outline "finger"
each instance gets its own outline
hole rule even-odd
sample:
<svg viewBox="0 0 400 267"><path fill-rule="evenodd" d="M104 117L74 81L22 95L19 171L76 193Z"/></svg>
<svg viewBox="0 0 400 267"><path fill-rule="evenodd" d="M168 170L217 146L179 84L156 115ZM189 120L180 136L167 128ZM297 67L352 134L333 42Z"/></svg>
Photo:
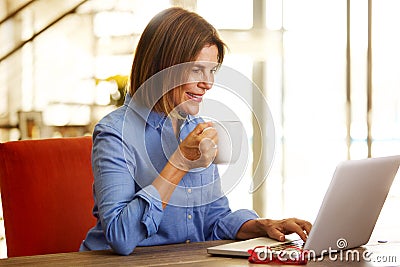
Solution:
<svg viewBox="0 0 400 267"><path fill-rule="evenodd" d="M217 137L217 132L215 128L213 127L209 127L205 128L201 134L202 137L205 138L213 139Z"/></svg>
<svg viewBox="0 0 400 267"><path fill-rule="evenodd" d="M308 233L306 228L309 228L307 227L306 226L306 221L295 219L293 220L288 221L288 224L284 226L284 231L288 233L294 233L298 234L300 238L304 241L306 241L307 237L306 231Z"/></svg>
<svg viewBox="0 0 400 267"><path fill-rule="evenodd" d="M304 232L304 230L307 236L310 232L312 227L312 225L310 222L303 220L301 220L296 218L292 218L294 219L294 223L301 227L302 231Z"/></svg>
<svg viewBox="0 0 400 267"><path fill-rule="evenodd" d="M296 229L295 233L297 233L302 240L305 241L306 241L308 236L307 235L299 225L298 229Z"/></svg>
<svg viewBox="0 0 400 267"><path fill-rule="evenodd" d="M212 122L206 122L202 123L199 123L193 131L195 134L199 135L207 128L212 127Z"/></svg>
<svg viewBox="0 0 400 267"><path fill-rule="evenodd" d="M285 241L285 234L283 233L279 230L275 228L273 228L267 231L268 237L270 237L271 238L282 242Z"/></svg>
<svg viewBox="0 0 400 267"><path fill-rule="evenodd" d="M303 221L303 224L301 225L304 230L305 230L307 234L308 236L311 230L312 226L312 225L311 223L307 221Z"/></svg>
<svg viewBox="0 0 400 267"><path fill-rule="evenodd" d="M199 145L200 151L204 153L205 152L209 152L213 154L215 154L218 146L216 144L212 139L208 138L203 138L205 139L202 139Z"/></svg>
<svg viewBox="0 0 400 267"><path fill-rule="evenodd" d="M214 129L213 125L214 126L212 122L204 122L206 123L201 123L207 127L203 128L202 133L204 133L209 130L212 129Z"/></svg>
<svg viewBox="0 0 400 267"><path fill-rule="evenodd" d="M202 132L199 137L202 139L200 140L209 139L213 142L213 147L215 147L216 149L218 142L218 136L217 132L215 128L211 126L207 126L209 127L204 128Z"/></svg>

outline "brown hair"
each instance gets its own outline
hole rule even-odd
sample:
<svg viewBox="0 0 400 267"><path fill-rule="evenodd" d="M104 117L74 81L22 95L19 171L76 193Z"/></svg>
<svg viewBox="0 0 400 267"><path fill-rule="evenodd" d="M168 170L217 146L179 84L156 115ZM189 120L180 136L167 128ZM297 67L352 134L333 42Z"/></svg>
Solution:
<svg viewBox="0 0 400 267"><path fill-rule="evenodd" d="M225 44L220 38L215 28L203 18L197 14L178 7L172 7L157 14L149 23L142 34L136 49L130 76L129 92L132 97L142 85L152 76L163 70L181 63L194 61L204 46L209 45L215 45L218 50L218 63L221 64L223 60L225 51ZM149 92L155 88L143 88L144 92L140 99L145 106L158 112L167 114L173 110L174 106L172 99L172 90L168 94L164 87L161 94L156 94ZM148 86L158 86L153 84Z"/></svg>

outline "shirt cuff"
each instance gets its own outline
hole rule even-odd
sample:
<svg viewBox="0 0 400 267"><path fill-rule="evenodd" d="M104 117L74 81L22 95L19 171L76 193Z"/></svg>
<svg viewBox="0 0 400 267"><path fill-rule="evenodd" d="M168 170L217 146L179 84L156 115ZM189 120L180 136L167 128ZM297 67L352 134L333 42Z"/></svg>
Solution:
<svg viewBox="0 0 400 267"><path fill-rule="evenodd" d="M163 211L161 199L160 195L157 189L153 185L149 185L136 193L135 197L138 197L144 200L147 204L144 211L141 222L144 224L147 230L147 234L146 237L149 237L157 233L159 226L163 216Z"/></svg>
<svg viewBox="0 0 400 267"><path fill-rule="evenodd" d="M229 239L233 240L237 238L236 237L237 233L242 225L246 222L250 220L259 218L259 217L255 211L251 210L243 209L241 209L231 213L222 219L221 224L221 229L223 233L223 236L220 236L220 239Z"/></svg>

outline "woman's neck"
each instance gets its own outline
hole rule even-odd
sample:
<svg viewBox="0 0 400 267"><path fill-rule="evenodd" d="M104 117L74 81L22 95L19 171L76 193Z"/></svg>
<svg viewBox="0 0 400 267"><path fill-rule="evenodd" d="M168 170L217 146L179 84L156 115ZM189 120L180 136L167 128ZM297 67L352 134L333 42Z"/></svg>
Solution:
<svg viewBox="0 0 400 267"><path fill-rule="evenodd" d="M184 121L184 119L183 118L171 117L171 121L174 133L177 139L179 139L180 131L180 129Z"/></svg>

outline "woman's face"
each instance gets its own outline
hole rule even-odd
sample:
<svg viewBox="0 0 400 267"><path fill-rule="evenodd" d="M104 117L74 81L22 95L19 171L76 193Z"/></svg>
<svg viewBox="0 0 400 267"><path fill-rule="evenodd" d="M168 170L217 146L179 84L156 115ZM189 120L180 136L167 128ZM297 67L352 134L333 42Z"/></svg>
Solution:
<svg viewBox="0 0 400 267"><path fill-rule="evenodd" d="M207 90L211 89L214 81L214 74L219 66L218 59L218 48L214 45L209 45L202 48L195 61L190 66L188 81L189 82L177 88L175 88L173 94L174 104L177 110L181 113L195 115L199 112L199 107L203 97Z"/></svg>

